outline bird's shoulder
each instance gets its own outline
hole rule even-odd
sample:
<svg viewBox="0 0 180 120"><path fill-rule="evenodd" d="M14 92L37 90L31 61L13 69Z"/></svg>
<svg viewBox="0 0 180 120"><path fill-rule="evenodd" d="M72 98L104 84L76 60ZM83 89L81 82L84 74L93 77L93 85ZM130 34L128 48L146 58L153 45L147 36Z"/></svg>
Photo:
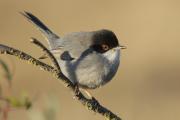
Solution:
<svg viewBox="0 0 180 120"><path fill-rule="evenodd" d="M52 50L52 51L55 55L59 57L63 60L73 60L79 58L82 54L82 53L88 49L89 49L89 47L91 43L91 34L86 32L72 32L74 33L70 33L64 36L59 39L58 44L54 50Z"/></svg>

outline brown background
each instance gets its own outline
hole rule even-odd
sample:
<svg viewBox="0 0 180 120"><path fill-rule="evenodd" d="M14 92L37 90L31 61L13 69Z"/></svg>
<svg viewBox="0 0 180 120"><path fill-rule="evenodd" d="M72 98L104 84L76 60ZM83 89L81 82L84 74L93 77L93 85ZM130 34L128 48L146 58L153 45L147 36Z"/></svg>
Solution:
<svg viewBox="0 0 180 120"><path fill-rule="evenodd" d="M180 120L180 113L180 55L180 2L177 0L118 0L43 0L0 0L0 43L6 44L20 49L37 57L42 54L39 49L29 43L29 38L33 36L39 38L47 45L44 39L36 29L21 16L18 12L25 10L32 12L42 20L54 31L61 36L67 33L77 31L89 31L104 28L110 29L114 31L120 40L121 44L126 45L129 49L122 51L121 66L113 81L101 88L91 92L101 103L109 108L114 112L118 114L125 120ZM82 120L98 120L103 119L101 116L90 112L84 108L81 104L74 100L68 89L67 89L49 74L34 67L13 57L1 56L0 57L7 61L10 66L12 66L12 60L16 67L13 83L13 95L19 96L18 95L25 91L34 101L33 107L30 111L26 112L22 110L10 112L9 120L44 120L42 111L46 108L51 107L55 110L56 117L55 120L69 120L73 119ZM5 90L8 85L4 83L1 76L1 81Z"/></svg>

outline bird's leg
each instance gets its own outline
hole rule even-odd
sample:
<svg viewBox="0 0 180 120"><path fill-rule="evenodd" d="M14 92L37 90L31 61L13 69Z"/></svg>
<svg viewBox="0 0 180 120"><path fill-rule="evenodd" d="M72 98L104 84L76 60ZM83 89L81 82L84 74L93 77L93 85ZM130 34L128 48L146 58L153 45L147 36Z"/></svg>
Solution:
<svg viewBox="0 0 180 120"><path fill-rule="evenodd" d="M91 99L93 98L89 91L86 89L81 89L83 88L79 89L82 90L90 100Z"/></svg>
<svg viewBox="0 0 180 120"><path fill-rule="evenodd" d="M87 98L93 101L94 105L99 105L99 102L92 96L88 90L89 89L84 89L79 87L78 83L75 83L75 96L77 96L81 90L85 95L85 96L89 97Z"/></svg>
<svg viewBox="0 0 180 120"><path fill-rule="evenodd" d="M79 95L80 92L78 83L76 83L74 84L75 88L74 87L75 93L74 91L75 95L75 96Z"/></svg>
<svg viewBox="0 0 180 120"><path fill-rule="evenodd" d="M89 100L91 100L95 106L99 105L99 103L90 93L87 89L82 89L81 87L81 90L85 93Z"/></svg>

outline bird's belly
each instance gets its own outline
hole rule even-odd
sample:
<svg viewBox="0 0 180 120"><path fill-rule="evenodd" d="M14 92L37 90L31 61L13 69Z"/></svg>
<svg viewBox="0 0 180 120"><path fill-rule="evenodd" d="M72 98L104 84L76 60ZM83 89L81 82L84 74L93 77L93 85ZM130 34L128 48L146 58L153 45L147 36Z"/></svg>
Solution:
<svg viewBox="0 0 180 120"><path fill-rule="evenodd" d="M107 68L102 64L98 64L83 66L81 65L77 67L73 66L70 62L61 62L60 66L64 75L69 78L71 82L76 83L78 83L79 86L83 88L94 89L99 87L105 84L110 81L115 74L115 71L112 75L113 70L109 68ZM114 70L114 67L113 68ZM112 74L109 74L110 73Z"/></svg>
<svg viewBox="0 0 180 120"><path fill-rule="evenodd" d="M60 65L62 69L63 74L71 80L71 82L76 83L78 83L79 86L84 88L88 88L91 89L99 87L102 83L103 82L102 80L104 76L105 78L104 71L105 70L101 70L99 71L97 67L98 66L93 65L90 67L78 68L80 67L74 68L76 67L72 67L72 65L68 63L65 63Z"/></svg>
<svg viewBox="0 0 180 120"><path fill-rule="evenodd" d="M102 85L103 84L103 80L105 76L106 77L104 73L105 73L104 67L103 64L89 64L83 65L85 64L80 64L76 66L77 65L73 65L73 63L66 61L62 61L59 63L62 71L64 75L70 79L70 81L74 83L78 83L79 86L85 88L93 89L98 87Z"/></svg>
<svg viewBox="0 0 180 120"><path fill-rule="evenodd" d="M76 73L77 77L77 80L79 84L81 87L93 89L98 87L101 86L101 85L103 81L104 73L104 69L100 69L102 70L98 69L103 67L98 66L100 67L98 68L99 67L95 65L91 65L91 66L83 68L77 69Z"/></svg>

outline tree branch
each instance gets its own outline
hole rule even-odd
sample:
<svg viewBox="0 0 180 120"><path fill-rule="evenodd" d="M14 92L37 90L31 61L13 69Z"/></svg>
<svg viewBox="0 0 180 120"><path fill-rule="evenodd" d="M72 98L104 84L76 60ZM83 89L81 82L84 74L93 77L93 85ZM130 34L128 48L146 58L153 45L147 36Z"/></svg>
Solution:
<svg viewBox="0 0 180 120"><path fill-rule="evenodd" d="M50 51L40 42L35 38L31 38L32 40L30 41L39 47L44 51L42 52L45 52L51 60L53 64L58 71L59 72L61 72L60 65L59 67L58 63L56 59Z"/></svg>
<svg viewBox="0 0 180 120"><path fill-rule="evenodd" d="M51 73L58 79L62 81L63 81L64 85L68 87L75 95L76 99L80 101L88 110L93 111L102 115L109 120L120 120L122 119L109 110L101 105L99 103L94 97L91 99L87 99L78 89L78 93L75 85L62 73L60 68L56 60L51 52L41 43L36 39L34 37L32 42L38 46L46 53L53 63L55 67L55 68L40 61L31 56L26 53L8 46L0 44L0 54L7 54L12 55L17 57L21 60L23 60L38 67L43 70L47 71Z"/></svg>

